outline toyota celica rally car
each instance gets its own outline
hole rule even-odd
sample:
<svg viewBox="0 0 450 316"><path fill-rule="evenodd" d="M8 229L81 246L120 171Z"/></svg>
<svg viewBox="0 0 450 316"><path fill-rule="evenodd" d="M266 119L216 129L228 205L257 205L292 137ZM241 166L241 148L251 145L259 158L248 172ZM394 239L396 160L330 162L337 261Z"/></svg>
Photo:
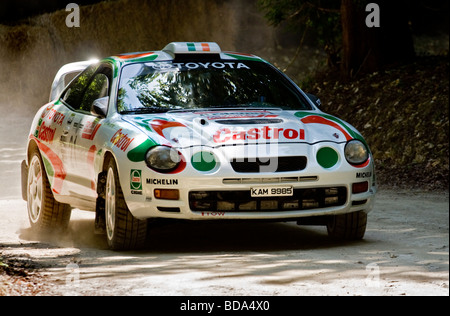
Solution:
<svg viewBox="0 0 450 316"><path fill-rule="evenodd" d="M160 218L186 220L254 220L295 221L299 224L326 225L329 236L348 239L362 239L365 233L368 213L372 208L376 191L374 160L367 144L359 132L344 121L322 112L318 98L305 93L275 67L257 56L232 52L222 52L217 43L187 43L176 42L168 45L161 51L117 55L97 62L82 62L66 65L58 73L52 86L51 101L37 112L29 134L26 159L22 164L22 194L27 203L31 227L39 229L53 229L68 226L72 208L96 212L95 230L106 234L110 249L130 249L142 246L146 239L149 220ZM75 74L79 74L67 85L66 80Z"/></svg>

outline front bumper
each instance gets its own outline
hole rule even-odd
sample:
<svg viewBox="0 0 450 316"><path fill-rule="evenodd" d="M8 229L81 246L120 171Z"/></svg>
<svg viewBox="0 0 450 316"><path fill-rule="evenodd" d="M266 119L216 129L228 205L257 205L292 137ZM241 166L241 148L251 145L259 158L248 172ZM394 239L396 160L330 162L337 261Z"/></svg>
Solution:
<svg viewBox="0 0 450 316"><path fill-rule="evenodd" d="M373 207L377 187L373 176L368 179L358 179L351 173L345 176L327 175L315 176L311 175L274 177L219 178L177 179L166 179L162 181L154 181L144 182L142 195L130 195L127 203L133 215L139 219L152 218L166 218L196 220L225 219L263 219L272 220L295 219L314 216L336 215L360 211L370 212ZM292 187L294 191L293 197L251 197L250 190L255 187L262 188ZM179 190L179 200L169 200L159 199L154 196L155 190ZM367 191L359 193L353 193L353 184L367 182Z"/></svg>
<svg viewBox="0 0 450 316"><path fill-rule="evenodd" d="M299 144L278 147L280 156L291 156L295 153L305 153L308 163L299 170L287 172L283 171L252 173L236 172L230 162L235 158L249 157L248 153L241 152L243 147L230 147L214 152L221 164L209 172L201 172L192 167L188 159L186 168L182 173L175 175L158 175L146 167L142 167L141 191L124 190L127 205L134 216L141 219L150 218L168 218L194 220L227 219L261 219L272 220L295 219L314 216L336 215L360 211L371 212L377 190L372 156L366 165L359 168L349 165L342 156L336 165L327 169L319 165L314 158L318 150L325 146L335 148L336 152L342 152L344 144L322 143L315 145ZM293 192L292 196L268 197L252 197L251 190L255 188L287 188L292 188ZM155 195L155 190L177 190L177 198L173 200L162 199ZM131 174L128 169L121 176L123 189L130 185L126 178ZM184 155L191 158L195 151ZM363 184L362 187L354 184Z"/></svg>

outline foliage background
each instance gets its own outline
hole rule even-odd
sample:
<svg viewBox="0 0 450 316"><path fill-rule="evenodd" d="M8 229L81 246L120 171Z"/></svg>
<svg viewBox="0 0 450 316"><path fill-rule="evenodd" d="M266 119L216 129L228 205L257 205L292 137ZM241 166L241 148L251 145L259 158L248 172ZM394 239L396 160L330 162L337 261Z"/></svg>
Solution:
<svg viewBox="0 0 450 316"><path fill-rule="evenodd" d="M81 6L81 28L66 28L65 20L68 13L64 10L52 11L56 8L61 9L61 4L44 10L43 3L57 2L28 0L26 8L36 5L41 11L26 12L7 21L4 16L12 16L11 1L2 1L0 9L0 98L1 124L7 124L8 116L20 116L29 121L37 109L48 101L49 88L57 70L65 63L127 52L160 49L172 41L217 41L223 49L254 53L273 63L283 70L305 90L320 96L326 112L343 118L360 130L367 139L376 158L380 183L386 186L403 186L430 189L447 189L449 164L448 81L448 2L444 12L433 9L434 0L423 1L431 9L418 12L412 7L410 24L414 37L415 50L418 57L414 62L390 65L374 73L360 74L351 82L342 82L338 74L339 28L335 26L339 16L334 12L321 13L309 6L303 18L289 24L272 12L274 18L279 20L267 21L261 3L256 0L184 0L136 0L86 1L86 6ZM335 9L331 1L309 1L329 4L329 9ZM291 15L296 15L298 7L291 7ZM294 1L283 0L275 3L288 4ZM264 0L267 5L273 0Z"/></svg>

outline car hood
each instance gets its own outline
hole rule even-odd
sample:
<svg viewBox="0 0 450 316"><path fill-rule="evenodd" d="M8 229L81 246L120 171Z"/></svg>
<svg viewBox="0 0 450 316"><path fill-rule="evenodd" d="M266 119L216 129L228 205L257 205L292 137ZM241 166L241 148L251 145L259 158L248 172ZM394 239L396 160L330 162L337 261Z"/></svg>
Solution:
<svg viewBox="0 0 450 316"><path fill-rule="evenodd" d="M207 146L214 147L230 145L242 145L268 143L308 143L312 144L325 141L329 141L338 143L345 142L354 138L362 138L356 130L346 123L332 116L316 111L286 111L275 109L228 109L222 110L173 111L165 114L151 115L128 115L123 117L124 120L138 127L156 143L179 148L185 148L195 146Z"/></svg>

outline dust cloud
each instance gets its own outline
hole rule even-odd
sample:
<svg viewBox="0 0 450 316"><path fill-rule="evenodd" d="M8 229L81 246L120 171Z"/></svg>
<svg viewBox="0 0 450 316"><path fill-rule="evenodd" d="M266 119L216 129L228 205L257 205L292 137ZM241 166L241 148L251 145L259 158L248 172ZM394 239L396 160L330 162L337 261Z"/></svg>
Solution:
<svg viewBox="0 0 450 316"><path fill-rule="evenodd" d="M65 25L68 12L62 10L32 18L18 25L12 26L0 25L0 162L2 171L0 175L0 197L9 197L20 194L20 163L24 156L27 136L33 116L40 107L48 102L52 80L60 67L66 63L128 52L161 49L168 43L174 41L217 41L223 49L250 52L274 46L274 30L267 25L256 5L256 1L221 0L207 1L200 0L178 1L173 0L161 1L116 0L80 7L81 28L70 28Z"/></svg>
<svg viewBox="0 0 450 316"><path fill-rule="evenodd" d="M216 41L225 50L248 52L257 52L276 46L275 30L268 26L261 13L257 8L256 1L222 0L205 1L201 0L178 1L172 0L165 1L117 0L80 7L81 28L70 28L66 26L67 11L63 10L29 19L25 24L13 26L0 25L0 108L1 112L10 115L30 116L41 106L47 102L53 77L59 68L66 63L93 58L99 58L120 53L161 49L168 43L174 41Z"/></svg>
<svg viewBox="0 0 450 316"><path fill-rule="evenodd" d="M275 29L269 26L257 6L257 1L223 0L156 1L148 0L116 0L80 7L80 28L70 28L65 25L68 12L62 10L37 16L14 26L0 25L0 144L1 151L0 158L2 169L0 176L0 196L11 196L19 190L20 170L20 161L24 157L26 141L32 119L37 110L48 102L51 84L56 73L61 66L67 63L129 52L161 49L168 43L174 41L216 41L224 50L254 53L282 68L289 63L296 50L295 34L286 33L281 29ZM292 69L291 75L312 72L317 64L310 55L304 58L301 66ZM309 54L318 54L311 50Z"/></svg>

